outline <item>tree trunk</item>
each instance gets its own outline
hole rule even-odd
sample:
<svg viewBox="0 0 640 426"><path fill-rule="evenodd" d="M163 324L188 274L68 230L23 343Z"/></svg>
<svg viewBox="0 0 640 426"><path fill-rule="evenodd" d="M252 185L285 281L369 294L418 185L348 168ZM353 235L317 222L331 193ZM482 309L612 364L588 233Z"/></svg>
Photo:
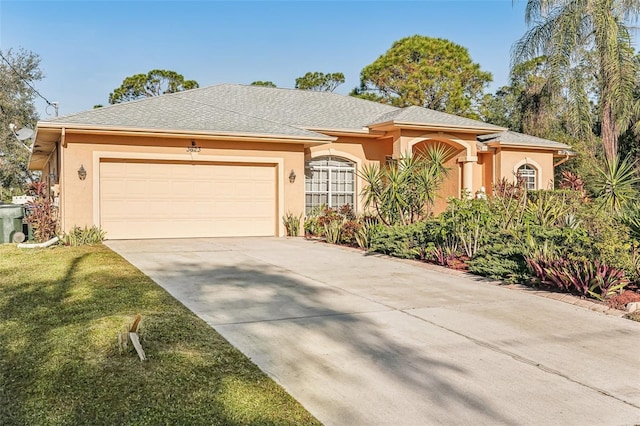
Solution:
<svg viewBox="0 0 640 426"><path fill-rule="evenodd" d="M611 161L617 157L618 153L618 141L619 133L615 119L613 109L611 103L606 99L603 103L601 130L602 140L606 158Z"/></svg>

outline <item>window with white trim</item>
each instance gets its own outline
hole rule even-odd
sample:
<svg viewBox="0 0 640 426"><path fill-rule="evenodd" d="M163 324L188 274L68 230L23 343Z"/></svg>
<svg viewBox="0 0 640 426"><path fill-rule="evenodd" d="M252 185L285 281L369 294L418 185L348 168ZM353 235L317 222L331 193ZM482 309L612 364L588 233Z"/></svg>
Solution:
<svg viewBox="0 0 640 426"><path fill-rule="evenodd" d="M536 190L537 188L536 181L537 183L537 173L536 169L526 163L518 168L517 173L518 179L522 180L526 190Z"/></svg>
<svg viewBox="0 0 640 426"><path fill-rule="evenodd" d="M312 159L305 164L305 210L308 214L314 208L324 205L334 208L339 208L347 204L355 208L355 187L356 167L353 162L338 157L330 156L325 156Z"/></svg>

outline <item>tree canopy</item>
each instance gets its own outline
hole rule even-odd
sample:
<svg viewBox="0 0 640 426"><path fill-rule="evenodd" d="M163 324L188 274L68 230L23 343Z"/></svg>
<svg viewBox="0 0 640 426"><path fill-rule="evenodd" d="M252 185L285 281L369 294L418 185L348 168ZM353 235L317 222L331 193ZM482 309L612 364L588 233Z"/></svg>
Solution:
<svg viewBox="0 0 640 426"><path fill-rule="evenodd" d="M546 57L540 56L520 63L513 67L511 73L510 84L499 88L496 93L485 95L479 109L480 116L484 121L510 128L512 130L565 143L571 146L578 155L569 162L557 169L558 173L567 168L585 178L587 182L593 182L597 164L596 154L598 150L597 141L593 134L597 111L597 106L587 94L589 87L593 87L596 82L587 63L579 63L570 68L562 77L555 80L550 79L550 66Z"/></svg>
<svg viewBox="0 0 640 426"><path fill-rule="evenodd" d="M520 64L542 53L548 58L548 79L553 97L567 95L574 100L574 104L583 108L574 110L573 117L586 134L593 126L588 111L584 106L591 99L597 99L597 110L601 137L606 157L611 161L618 155L618 140L621 134L631 126L640 113L640 100L633 95L638 83L640 65L634 57L635 52L631 44L630 28L632 23L636 22L640 13L640 0L587 0L579 2L559 0L527 0L525 20L530 28L513 47L513 65ZM595 77L595 84L590 88L588 78L584 78L586 72ZM577 78L566 84L568 76Z"/></svg>
<svg viewBox="0 0 640 426"><path fill-rule="evenodd" d="M255 86L259 86L275 88L277 87L276 84L271 81L262 81L258 80L260 81L255 81L250 84L251 85Z"/></svg>
<svg viewBox="0 0 640 426"><path fill-rule="evenodd" d="M339 72L333 73L311 72L307 72L304 76L296 78L295 83L295 88L304 90L321 91L333 92L336 88L345 82L345 77L343 73Z"/></svg>
<svg viewBox="0 0 640 426"><path fill-rule="evenodd" d="M35 91L28 85L41 80L44 76L40 68L40 57L34 53L23 49L17 50L9 49L5 51L0 50L0 89L0 185L5 191L10 187L20 191L26 183L33 182L35 178L28 169L28 162L29 152L11 131L9 124L15 125L15 129L26 127L34 128L38 118L35 105Z"/></svg>
<svg viewBox="0 0 640 426"><path fill-rule="evenodd" d="M115 89L109 96L109 104L115 104L148 97L158 96L163 94L172 93L198 88L199 84L194 80L185 80L184 76L174 71L156 69L150 71L146 74L136 74L125 78L121 86Z"/></svg>
<svg viewBox="0 0 640 426"><path fill-rule="evenodd" d="M417 105L449 113L473 117L477 116L475 110L485 88L492 79L491 74L481 70L479 65L473 62L467 49L448 40L417 35L395 41L390 49L361 71L361 86L353 91L351 95L373 100L378 99L383 102L401 107Z"/></svg>

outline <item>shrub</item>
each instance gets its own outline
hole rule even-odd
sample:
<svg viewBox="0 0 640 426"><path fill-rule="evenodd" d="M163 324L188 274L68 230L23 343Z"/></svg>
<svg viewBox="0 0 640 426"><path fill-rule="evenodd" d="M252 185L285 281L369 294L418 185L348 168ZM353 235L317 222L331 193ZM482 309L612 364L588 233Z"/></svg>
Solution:
<svg viewBox="0 0 640 426"><path fill-rule="evenodd" d="M448 267L452 267L457 257L456 251L454 247L444 245L446 246L437 246L433 247L430 251L430 259L435 263L442 266Z"/></svg>
<svg viewBox="0 0 640 426"><path fill-rule="evenodd" d="M440 216L439 221L440 226L439 235L439 243L446 239L455 238L468 257L473 258L484 243L486 239L486 230L491 225L494 220L493 215L486 200L476 199L450 199L447 210Z"/></svg>
<svg viewBox="0 0 640 426"><path fill-rule="evenodd" d="M357 230L354 236L357 245L362 249L369 250L371 247L371 242L375 236L379 233L384 229L384 225L378 223L377 219L365 215L359 219L360 226Z"/></svg>
<svg viewBox="0 0 640 426"><path fill-rule="evenodd" d="M340 242L344 244L354 244L356 241L356 236L360 229L362 228L362 224L355 220L346 220L342 223L340 239Z"/></svg>
<svg viewBox="0 0 640 426"><path fill-rule="evenodd" d="M78 246L98 244L104 240L106 233L99 227L95 225L89 228L86 226L82 228L75 226L71 229L69 233L63 234L60 239L62 243L67 246Z"/></svg>
<svg viewBox="0 0 640 426"><path fill-rule="evenodd" d="M518 240L510 233L506 231L499 231L495 230L490 232L491 238L478 252L475 257L467 262L470 272L496 280L500 280L510 283L527 283L531 276L527 267L524 254L525 250L523 243Z"/></svg>
<svg viewBox="0 0 640 426"><path fill-rule="evenodd" d="M364 207L373 211L382 222L388 225L407 224L420 221L430 216L437 192L444 179L448 174L448 169L443 165L454 153L451 148L443 144L431 144L422 152L418 155L405 155L382 167L370 164L366 165L358 171L358 176L363 180L364 184L361 194L364 200Z"/></svg>
<svg viewBox="0 0 640 426"><path fill-rule="evenodd" d="M426 251L426 247L425 232L426 226L425 222L418 222L408 225L400 225L388 227L382 227L372 236L371 243L371 250L396 257L403 258L424 258Z"/></svg>
<svg viewBox="0 0 640 426"><path fill-rule="evenodd" d="M346 221L355 221L356 217L351 206L346 204L337 209L332 208L325 205L315 208L307 214L304 224L305 235L310 236L326 236L325 231L332 222L338 222L341 224Z"/></svg>
<svg viewBox="0 0 640 426"><path fill-rule="evenodd" d="M342 222L337 220L333 220L324 224L324 234L328 242L334 244L339 244L341 237L342 226Z"/></svg>
<svg viewBox="0 0 640 426"><path fill-rule="evenodd" d="M602 300L622 290L628 283L623 270L611 267L598 261L573 260L562 258L550 259L544 256L539 256L526 259L539 284L563 291L575 293L581 296L590 296Z"/></svg>
<svg viewBox="0 0 640 426"><path fill-rule="evenodd" d="M27 188L27 194L36 198L26 204L26 220L33 230L34 239L39 243L47 241L56 236L58 224L57 214L58 210L49 196L47 183L42 182L35 182Z"/></svg>
<svg viewBox="0 0 640 426"><path fill-rule="evenodd" d="M294 237L299 235L300 226L300 222L302 218L302 214L297 216L290 212L287 212L282 218L284 225L286 229L287 236L294 236Z"/></svg>

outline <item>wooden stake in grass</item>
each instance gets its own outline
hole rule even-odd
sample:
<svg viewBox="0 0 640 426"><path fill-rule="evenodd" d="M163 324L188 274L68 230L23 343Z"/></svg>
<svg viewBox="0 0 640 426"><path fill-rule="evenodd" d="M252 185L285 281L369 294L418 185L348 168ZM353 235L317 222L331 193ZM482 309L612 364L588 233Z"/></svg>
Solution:
<svg viewBox="0 0 640 426"><path fill-rule="evenodd" d="M136 314L133 322L124 333L118 333L118 340L120 351L122 354L127 347L129 342L132 343L141 361L146 360L146 356L139 339L138 330L141 320L141 314Z"/></svg>

